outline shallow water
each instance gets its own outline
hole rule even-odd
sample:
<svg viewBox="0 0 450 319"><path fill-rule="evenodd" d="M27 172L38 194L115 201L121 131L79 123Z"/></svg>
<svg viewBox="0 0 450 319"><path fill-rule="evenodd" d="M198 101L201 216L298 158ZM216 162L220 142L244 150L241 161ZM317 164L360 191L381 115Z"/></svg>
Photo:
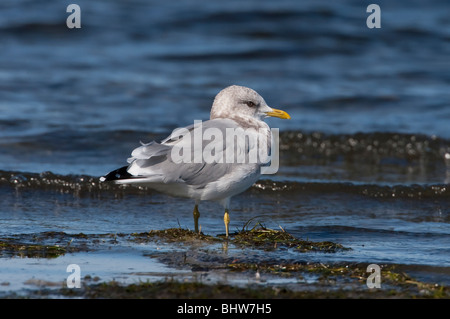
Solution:
<svg viewBox="0 0 450 319"><path fill-rule="evenodd" d="M207 119L212 100L219 90L231 84L247 85L260 92L269 105L286 110L293 118L289 121L269 119L269 125L280 129L280 169L276 175L265 175L255 186L232 200L231 230L241 229L252 217L271 228L282 227L297 237L338 242L353 250L334 254L274 252L272 258L330 262L398 263L426 269L421 276L448 283L450 252L450 90L450 22L447 2L378 1L382 11L382 29L372 30L366 27L366 4L350 0L337 3L314 1L241 2L233 1L207 4L192 0L174 4L153 1L76 1L82 9L82 29L70 30L65 26L66 7L58 1L3 1L0 5L0 34L2 38L0 64L0 236L6 236L54 231L93 234L140 232L174 227L193 228L192 203L146 190L98 185L98 177L123 165L138 143L162 139L176 127ZM114 270L101 266L104 252L74 254L82 263L96 265L90 272L106 280L136 271L171 273L170 266L157 271L159 264L136 246L126 246L129 254L114 248L110 253ZM10 286L0 286L2 290L23 289L25 281L34 276L21 276L16 267L32 272L48 269L43 276L54 282L66 276L65 269L54 272L72 259L68 255L49 260L0 259L0 283L9 277ZM200 206L202 231L215 236L224 232L221 207L214 203L205 203ZM130 259L138 265L149 265L150 269L129 270Z"/></svg>

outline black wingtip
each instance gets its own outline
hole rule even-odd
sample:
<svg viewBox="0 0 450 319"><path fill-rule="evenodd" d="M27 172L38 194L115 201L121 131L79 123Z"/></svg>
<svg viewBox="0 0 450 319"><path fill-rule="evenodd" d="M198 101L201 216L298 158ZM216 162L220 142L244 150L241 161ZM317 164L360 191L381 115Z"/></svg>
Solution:
<svg viewBox="0 0 450 319"><path fill-rule="evenodd" d="M128 166L124 166L111 172L104 176L100 178L100 181L103 182L113 181L123 179L127 179L133 177L127 170L128 168Z"/></svg>

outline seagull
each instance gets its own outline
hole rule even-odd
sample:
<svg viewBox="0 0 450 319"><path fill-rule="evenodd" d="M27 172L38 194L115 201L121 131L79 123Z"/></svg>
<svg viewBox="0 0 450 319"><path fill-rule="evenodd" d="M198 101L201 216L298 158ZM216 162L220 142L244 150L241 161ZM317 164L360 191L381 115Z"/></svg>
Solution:
<svg viewBox="0 0 450 319"><path fill-rule="evenodd" d="M230 198L245 191L259 179L262 168L270 165L270 157L272 133L268 124L263 121L267 117L275 117L283 119L290 119L289 113L269 107L263 98L255 91L247 87L232 85L220 91L213 101L209 121L194 121L193 125L175 129L167 138L158 143L154 141L145 144L141 142L141 146L133 150L127 165L113 171L100 178L100 182L109 182L147 187L172 196L188 198L196 201L193 212L195 232L199 233L198 222L200 215L198 207L201 201L215 201L220 203L225 211L224 218L226 237L228 239L230 219L229 214ZM262 150L256 155L256 150Z"/></svg>

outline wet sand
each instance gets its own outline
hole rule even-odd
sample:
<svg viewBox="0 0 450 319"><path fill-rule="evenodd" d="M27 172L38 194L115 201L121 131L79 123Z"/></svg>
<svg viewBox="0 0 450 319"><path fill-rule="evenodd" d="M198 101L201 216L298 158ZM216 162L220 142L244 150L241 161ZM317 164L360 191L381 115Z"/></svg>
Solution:
<svg viewBox="0 0 450 319"><path fill-rule="evenodd" d="M381 275L380 288L369 288L367 284L371 272L367 272L368 263L346 262L321 263L311 262L301 256L307 252L318 254L331 254L342 253L352 249L336 243L307 241L298 239L282 230L269 229L259 225L254 226L233 234L226 240L223 235L215 236L196 234L189 230L178 228L130 234L67 234L63 232L47 232L36 234L18 235L0 239L0 252L3 266L15 267L17 278L3 279L0 283L0 297L5 298L186 298L203 299L242 298L450 298L450 290L448 286L429 281L416 280L414 274L430 272L427 267L387 264L380 265ZM76 260L81 268L80 288L69 288L63 267ZM20 273L26 267L28 276ZM33 276L33 269L40 269L41 273L35 272ZM280 253L288 257L280 260Z"/></svg>

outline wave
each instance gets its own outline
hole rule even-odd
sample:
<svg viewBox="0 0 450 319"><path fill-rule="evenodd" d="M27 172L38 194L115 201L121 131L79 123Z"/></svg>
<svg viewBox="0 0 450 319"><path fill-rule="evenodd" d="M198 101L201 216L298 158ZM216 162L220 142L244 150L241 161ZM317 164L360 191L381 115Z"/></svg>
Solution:
<svg viewBox="0 0 450 319"><path fill-rule="evenodd" d="M450 140L434 136L429 136L417 134L409 134L390 132L378 132L347 134L329 134L321 132L316 132L308 133L296 131L290 131L280 133L280 146L283 157L286 161L298 161L307 158L318 158L335 159L342 157L349 160L367 163L379 163L387 158L403 160L407 162L419 161L437 161L442 163L446 160L450 159Z"/></svg>
<svg viewBox="0 0 450 319"><path fill-rule="evenodd" d="M420 199L424 198L431 199L450 199L450 185L444 184L418 185L419 184L407 185L397 185L391 186L371 184L365 184L334 182L309 182L275 181L262 179L258 181L251 187L249 191L255 194L262 194L275 192L284 194L309 193L343 193L359 195L377 198L407 198ZM123 185L117 185L109 183L100 183L99 177L84 175L60 175L49 172L37 173L33 173L6 171L0 171L0 186L11 187L20 190L30 189L41 190L54 191L62 193L71 193L78 196L97 195L100 193L113 193L117 195L132 194L147 194L153 192L152 190L144 187L138 187Z"/></svg>
<svg viewBox="0 0 450 319"><path fill-rule="evenodd" d="M435 160L442 161L450 158L450 139L443 138L433 135L413 134L393 132L361 132L345 134L336 134L317 131L311 132L294 130L296 131L280 131L280 152L286 160L290 157L294 160L299 159L299 154L303 157L335 159L340 156L358 161L380 162L381 158L388 157L402 159L409 161L420 160ZM72 151L85 150L91 146L97 150L104 148L111 149L110 145L118 145L135 141L137 146L139 140L154 140L158 141L166 136L169 131L164 134L160 132L145 132L141 130L126 129L120 130L91 130L87 128L82 130L53 130L42 133L24 136L20 135L12 136L0 142L0 146L6 146L10 149L18 148L32 144L35 150L42 149L51 149L55 151L64 147L64 151Z"/></svg>
<svg viewBox="0 0 450 319"><path fill-rule="evenodd" d="M332 180L331 185L348 185L344 181L361 188L361 183L377 185L377 189L369 191L370 194L392 194L409 193L397 187L395 191L380 189L380 184L394 185L429 184L447 184L450 180L450 140L435 136L382 132L370 132L350 134L337 134L321 132L289 131L281 131L280 136L280 169L275 180L285 179L288 186L292 182L314 182L319 181L319 185L325 185ZM139 141L149 142L153 140L159 141L167 135L160 132L146 132L132 129L111 131L85 128L80 130L60 130L24 136L5 137L0 142L0 159L4 164L0 169L7 171L39 172L48 170L58 174L70 173L95 175L105 173L122 165L134 147L139 146ZM79 182L74 188L101 190L107 186L92 186L85 181L97 182L93 176L77 177L68 177L56 175L61 180L60 184ZM15 179L15 185L42 185L41 177L24 175L19 172L18 176L25 176L27 180ZM36 162L25 162L19 166L16 159L25 158L34 158ZM1 177L9 183L12 173ZM57 177L51 177L51 184L55 184ZM417 195L424 192L417 190ZM310 183L313 190L315 184Z"/></svg>
<svg viewBox="0 0 450 319"><path fill-rule="evenodd" d="M64 20L53 22L25 22L21 24L14 24L10 26L0 27L0 34L7 36L22 36L33 37L37 36L42 37L55 37L60 38L68 34L71 29L68 29Z"/></svg>
<svg viewBox="0 0 450 319"><path fill-rule="evenodd" d="M364 184L333 182L284 182L277 182L266 180L260 180L252 186L252 191L257 192L268 192L297 193L301 192L318 193L344 193L362 195L371 197L382 198L450 198L450 186L445 184L421 185L416 184L410 185L398 185L390 186L386 185Z"/></svg>

